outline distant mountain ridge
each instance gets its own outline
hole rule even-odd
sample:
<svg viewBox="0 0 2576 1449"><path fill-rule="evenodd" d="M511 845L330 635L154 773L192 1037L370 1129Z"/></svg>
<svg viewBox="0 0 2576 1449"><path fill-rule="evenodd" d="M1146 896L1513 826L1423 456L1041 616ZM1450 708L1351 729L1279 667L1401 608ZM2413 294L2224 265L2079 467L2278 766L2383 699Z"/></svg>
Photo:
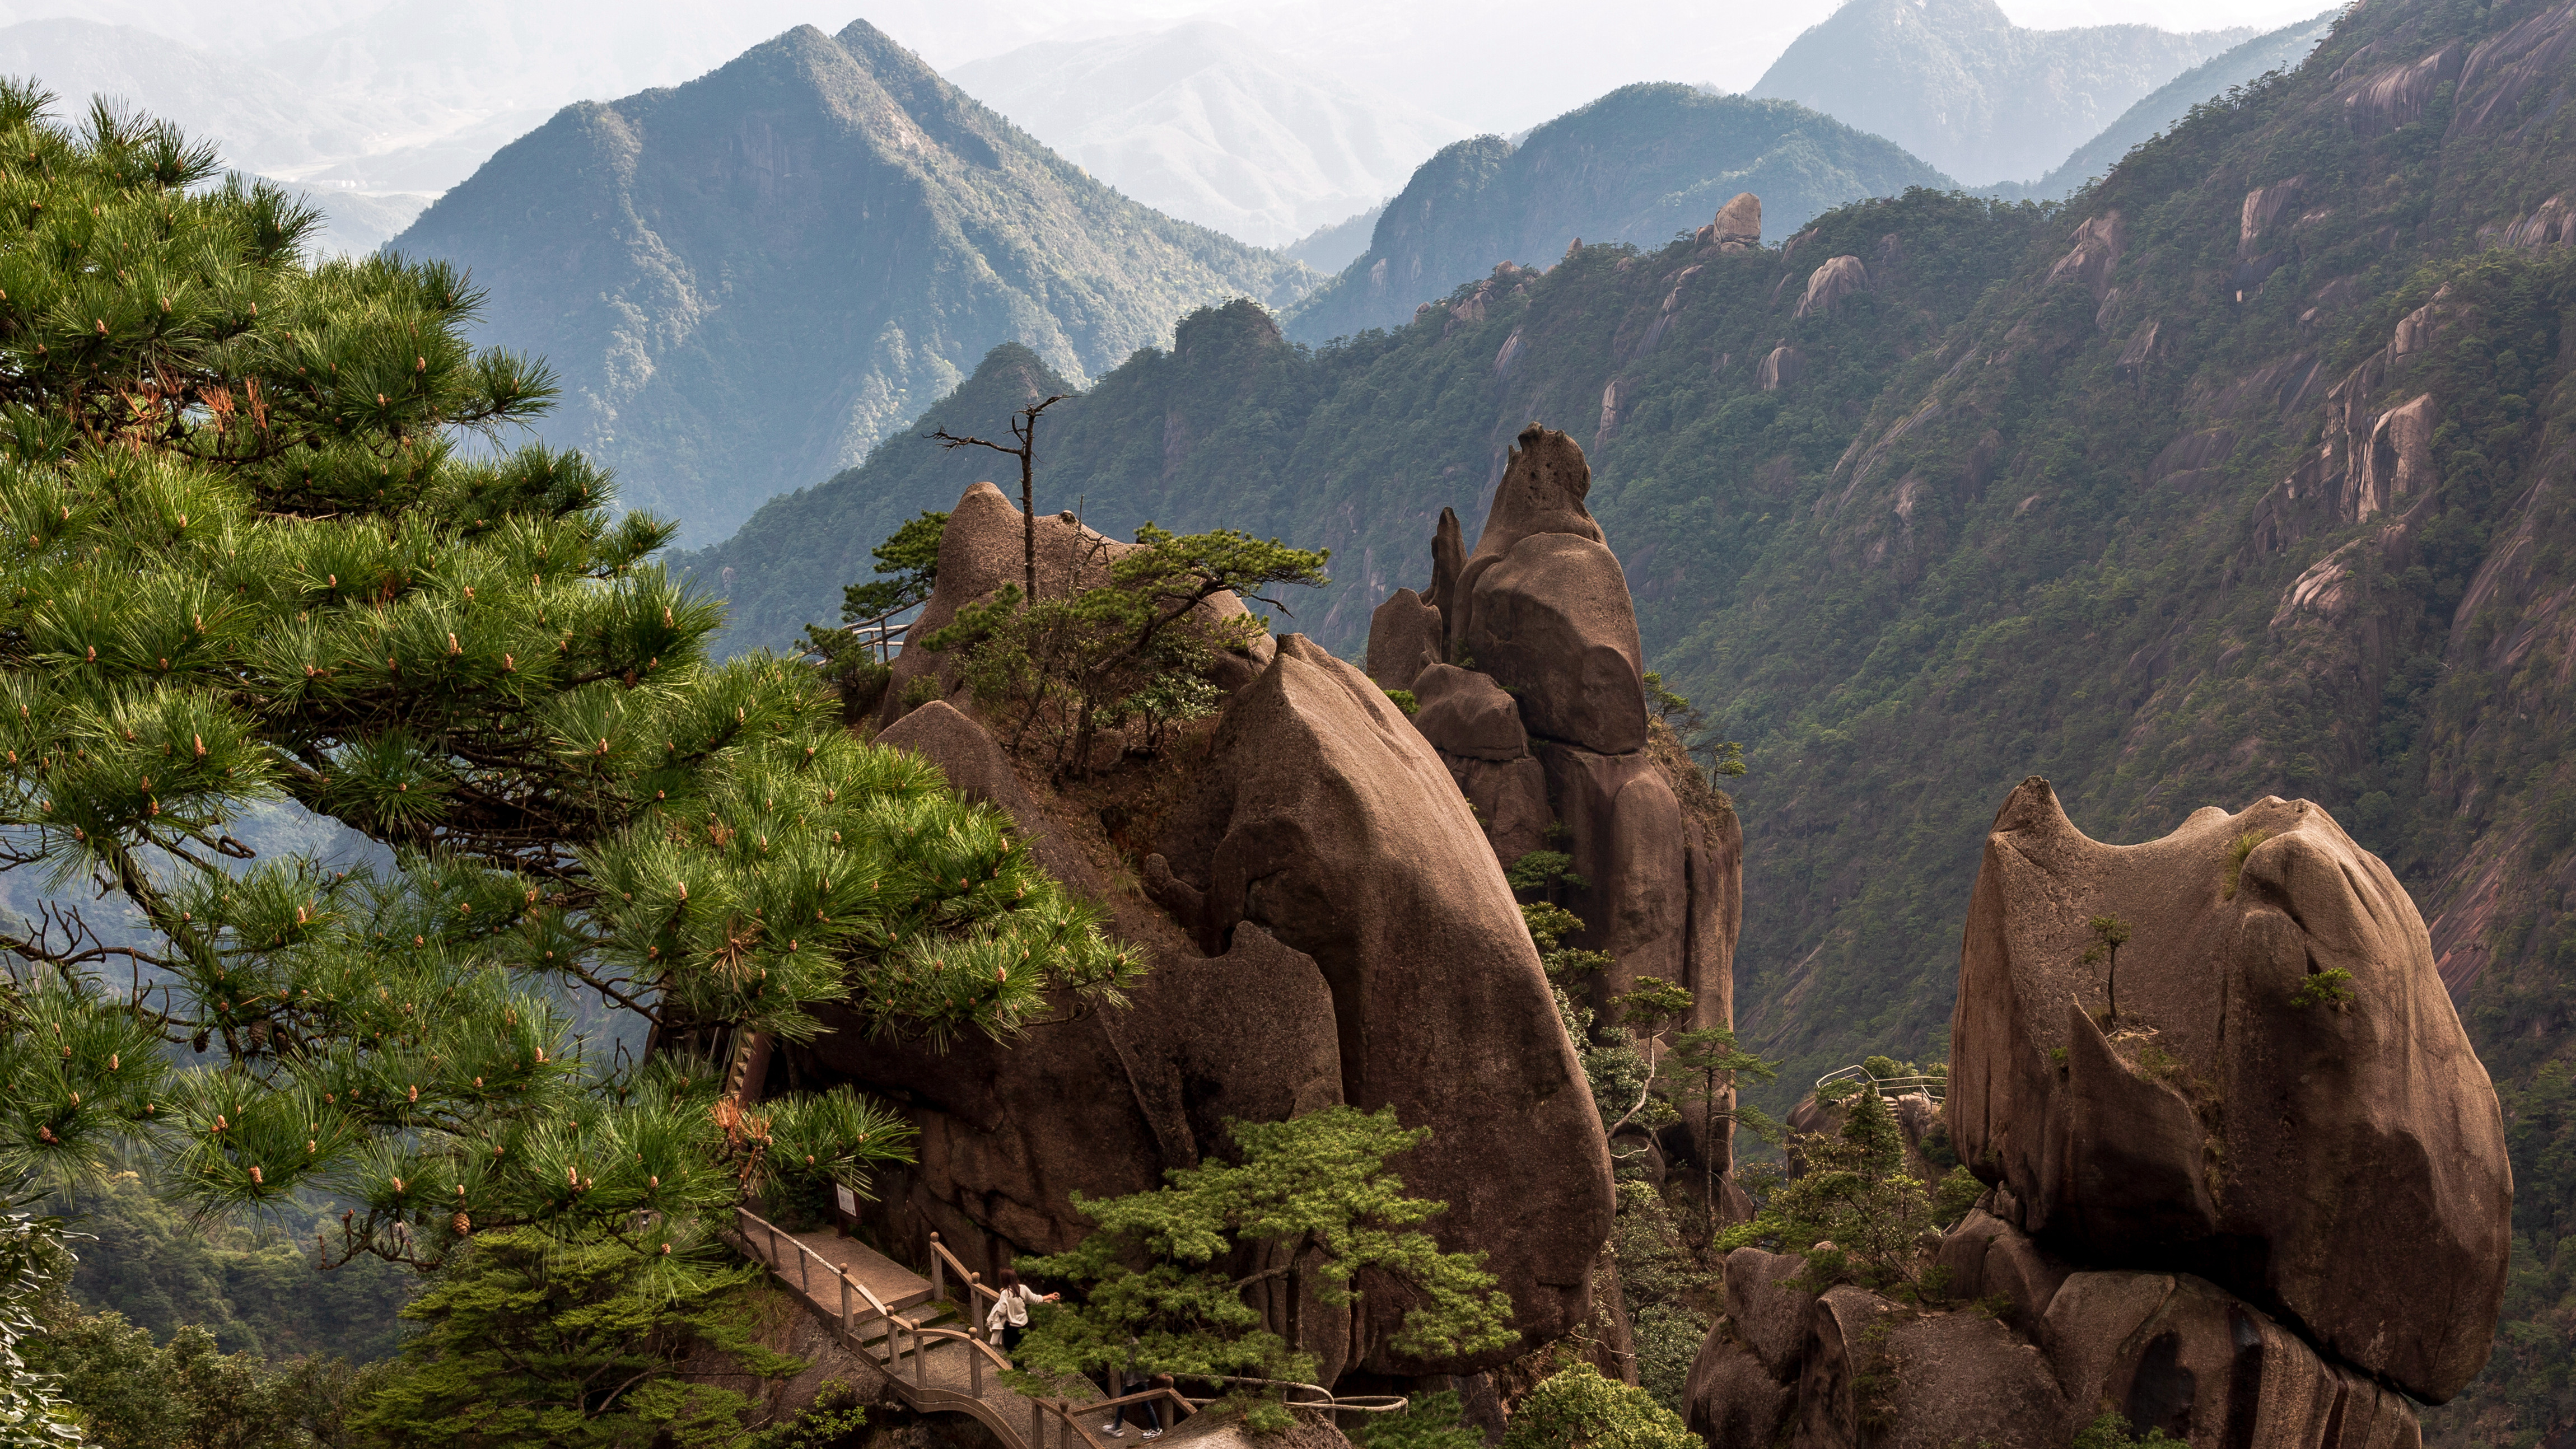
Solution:
<svg viewBox="0 0 2576 1449"><path fill-rule="evenodd" d="M1789 45L1748 94L1796 101L1899 145L1971 186L2036 177L2060 162L2077 138L2094 136L2126 108L2181 72L2254 36L2250 28L2179 34L2136 23L2041 31L2015 26L1994 0L1852 0Z"/></svg>
<svg viewBox="0 0 2576 1449"><path fill-rule="evenodd" d="M685 85L571 108L501 152L396 240L398 251L459 262L491 296L477 339L542 355L561 373L566 398L544 430L551 442L580 447L617 470L624 501L680 518L686 538L719 538L768 497L844 468L951 388L995 344L1017 340L1077 382L1168 336L1190 308L1246 295L1280 307L1311 287L1316 275L1295 262L1153 211L1114 192L959 90L864 20L833 36L802 26Z"/></svg>
<svg viewBox="0 0 2576 1449"><path fill-rule="evenodd" d="M1281 247L1364 210L1395 191L1424 159L1472 129L1386 93L1363 93L1325 70L1283 58L1234 27L1201 19L1155 33L1035 45L948 69L948 78L1064 155L1146 205L1259 245Z"/></svg>
<svg viewBox="0 0 2576 1449"><path fill-rule="evenodd" d="M2115 121L2035 182L2001 182L1983 191L2006 200L2063 200L2089 181L2107 174L2127 152L2180 122L2196 106L2212 101L2275 70L2295 70L2332 29L2340 8L2259 36L2190 69L2134 104Z"/></svg>
<svg viewBox="0 0 2576 1449"><path fill-rule="evenodd" d="M1663 83L1626 86L1535 129L1518 145L1492 135L1454 143L1423 164L1380 216L1368 250L1286 317L1287 335L1310 343L1410 320L1417 306L1491 271L1501 261L1544 266L1558 259L1574 239L1659 246L1680 232L1704 225L1732 195L1749 191L1762 197L1765 234L1785 236L1826 210L1865 197L1897 194L1910 187L1952 188L1956 183L1895 144L1797 104L1707 93L1691 86Z"/></svg>

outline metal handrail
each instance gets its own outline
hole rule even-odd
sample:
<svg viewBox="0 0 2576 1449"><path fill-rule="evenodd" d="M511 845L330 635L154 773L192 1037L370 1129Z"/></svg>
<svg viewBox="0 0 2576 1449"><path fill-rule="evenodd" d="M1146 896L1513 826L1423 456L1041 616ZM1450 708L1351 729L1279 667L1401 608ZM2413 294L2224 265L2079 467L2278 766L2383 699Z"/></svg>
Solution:
<svg viewBox="0 0 2576 1449"><path fill-rule="evenodd" d="M1872 1076L1862 1065L1850 1065L1816 1078L1815 1089L1819 1094L1830 1084L1842 1081L1863 1081L1876 1088L1882 1097L1893 1097L1920 1093L1936 1104L1945 1101L1948 1081L1946 1076L1916 1075L1882 1078Z"/></svg>

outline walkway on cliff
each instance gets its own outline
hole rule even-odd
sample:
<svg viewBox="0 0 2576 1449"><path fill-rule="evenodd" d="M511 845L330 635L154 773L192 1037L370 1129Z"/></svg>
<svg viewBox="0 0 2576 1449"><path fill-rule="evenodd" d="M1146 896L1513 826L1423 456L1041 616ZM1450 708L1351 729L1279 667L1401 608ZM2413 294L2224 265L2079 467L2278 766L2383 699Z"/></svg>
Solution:
<svg viewBox="0 0 2576 1449"><path fill-rule="evenodd" d="M918 1413L953 1412L972 1416L1010 1449L1107 1449L1094 1430L1101 1413L1117 1406L1162 1401L1176 1421L1196 1408L1176 1390L1160 1388L1109 1400L1026 1396L1003 1381L1009 1360L982 1335L984 1313L997 1294L968 1273L933 1233L930 1280L830 1228L794 1234L738 1207L733 1236L738 1247L768 1268L773 1279L827 1326L847 1349L884 1369L901 1401Z"/></svg>

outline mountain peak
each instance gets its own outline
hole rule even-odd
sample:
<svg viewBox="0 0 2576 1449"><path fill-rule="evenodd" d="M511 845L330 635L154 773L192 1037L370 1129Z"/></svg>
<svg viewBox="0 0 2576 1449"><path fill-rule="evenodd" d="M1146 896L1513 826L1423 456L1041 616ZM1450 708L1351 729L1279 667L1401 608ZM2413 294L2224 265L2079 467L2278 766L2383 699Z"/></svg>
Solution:
<svg viewBox="0 0 2576 1449"><path fill-rule="evenodd" d="M395 241L400 251L463 263L492 297L478 340L545 355L563 376L565 400L543 429L550 441L582 448L616 469L626 502L679 518L687 538L721 536L763 500L844 469L950 389L997 343L1016 342L1075 383L1165 339L1185 312L1242 295L1288 302L1312 275L1300 265L1157 214L1100 184L973 100L871 24L856 21L834 37L808 25L787 30L688 84L569 109L500 153Z"/></svg>

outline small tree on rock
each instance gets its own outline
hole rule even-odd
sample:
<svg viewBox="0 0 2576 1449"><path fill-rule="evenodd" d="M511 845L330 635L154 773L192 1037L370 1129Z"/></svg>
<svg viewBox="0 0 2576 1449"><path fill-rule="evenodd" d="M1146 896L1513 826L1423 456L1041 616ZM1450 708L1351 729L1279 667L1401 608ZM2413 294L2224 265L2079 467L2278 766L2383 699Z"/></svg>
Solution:
<svg viewBox="0 0 2576 1449"><path fill-rule="evenodd" d="M1043 1376L1114 1370L1210 1380L1232 1375L1306 1381L1316 1373L1302 1304L1356 1305L1355 1276L1366 1271L1403 1283L1418 1297L1391 1344L1407 1356L1443 1358L1489 1351L1512 1344L1511 1305L1476 1253L1448 1253L1420 1225L1446 1209L1439 1201L1403 1196L1403 1181L1385 1168L1387 1160L1430 1139L1429 1128L1401 1128L1391 1108L1372 1114L1339 1105L1284 1122L1227 1124L1242 1160L1169 1171L1164 1188L1107 1200L1072 1199L1096 1227L1069 1253L1019 1260L1022 1274L1070 1285L1080 1300L1038 1313L1020 1350L1024 1367ZM1285 1333L1270 1332L1252 1294L1279 1301Z"/></svg>

